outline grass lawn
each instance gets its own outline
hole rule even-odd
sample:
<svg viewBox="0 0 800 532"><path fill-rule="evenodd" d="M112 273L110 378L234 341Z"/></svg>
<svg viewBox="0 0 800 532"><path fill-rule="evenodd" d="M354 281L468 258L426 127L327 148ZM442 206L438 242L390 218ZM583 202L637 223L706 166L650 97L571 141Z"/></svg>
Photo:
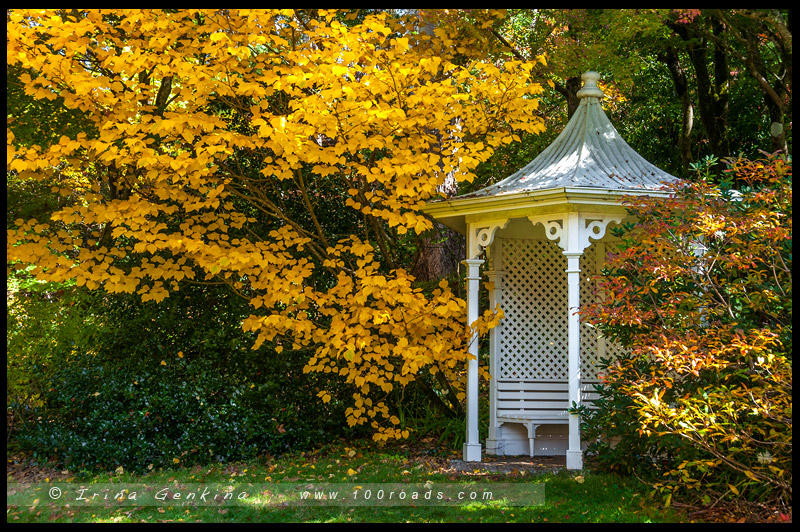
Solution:
<svg viewBox="0 0 800 532"><path fill-rule="evenodd" d="M666 508L639 481L585 470L580 474L565 471L542 473L521 472L491 473L484 471L457 472L450 467L448 458L423 456L403 447L377 449L367 441L326 446L312 452L298 453L246 463L197 467L177 467L137 476L121 470L103 474L76 474L72 472L54 472L8 469L7 492L19 491L21 505L7 505L7 522L558 522L684 522L690 519ZM489 502L459 502L457 494L475 493L489 490L497 500ZM528 505L525 495L536 493L540 504ZM130 489L120 504L113 499L124 488ZM327 501L311 501L312 493L325 494ZM212 499L227 490L232 492L231 499ZM310 499L298 500L299 490L305 489ZM521 493L523 498L508 500L507 493ZM405 499L387 504L394 495ZM62 494L54 505L52 493ZM196 495L193 501L184 500L194 491ZM329 499L330 489L340 500ZM132 491L138 491L136 500L130 500ZM36 481L28 487L17 483ZM284 488L290 494L281 498ZM426 492L432 499L424 501ZM6 503L15 504L10 496Z"/></svg>

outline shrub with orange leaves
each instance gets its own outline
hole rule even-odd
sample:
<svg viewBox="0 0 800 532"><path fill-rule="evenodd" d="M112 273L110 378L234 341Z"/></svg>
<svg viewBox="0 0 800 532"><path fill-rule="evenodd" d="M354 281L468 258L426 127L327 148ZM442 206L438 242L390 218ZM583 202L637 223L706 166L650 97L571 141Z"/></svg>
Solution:
<svg viewBox="0 0 800 532"><path fill-rule="evenodd" d="M605 298L581 312L607 336L627 346L627 354L606 362L605 379L598 410L591 415L589 437L606 437L593 447L601 464L646 475L665 496L668 505L674 493L708 503L726 501L738 504L791 504L792 490L792 236L792 162L773 156L757 161L729 160L729 175L717 186L703 178L676 186L670 199L631 199L627 208L639 220L616 231L622 242L618 251L612 254L598 286Z"/></svg>

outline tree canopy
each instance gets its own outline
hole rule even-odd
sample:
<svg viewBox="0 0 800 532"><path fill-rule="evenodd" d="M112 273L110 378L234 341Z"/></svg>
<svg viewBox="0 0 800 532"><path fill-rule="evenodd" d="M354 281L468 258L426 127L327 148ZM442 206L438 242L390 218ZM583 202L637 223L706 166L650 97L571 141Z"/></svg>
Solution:
<svg viewBox="0 0 800 532"><path fill-rule="evenodd" d="M138 293L144 301L160 302L188 283L225 283L253 308L242 328L257 335L253 349L272 341L278 354L287 346L314 350L305 371L337 373L357 389L347 414L350 426L371 422L377 440L403 435L382 397L395 388L408 385L423 368L457 389L469 336L496 323L497 315L490 312L470 329L463 324L464 306L446 284L424 292L404 268L404 240L431 229L431 222L417 211L447 180L468 181L497 148L544 129L537 107L542 86L529 78L534 62L464 59L462 46L442 30L418 31L416 19L373 13L321 10L113 10L10 10L7 15L7 52L9 81L19 93L14 102L35 108L25 116L41 118L47 105L77 126L45 135L31 136L30 121L12 115L7 130L7 167L10 183L49 189L58 197L47 209L9 221L6 261L46 282L73 280L80 286L115 293ZM326 402L332 397L323 389L318 396Z"/></svg>

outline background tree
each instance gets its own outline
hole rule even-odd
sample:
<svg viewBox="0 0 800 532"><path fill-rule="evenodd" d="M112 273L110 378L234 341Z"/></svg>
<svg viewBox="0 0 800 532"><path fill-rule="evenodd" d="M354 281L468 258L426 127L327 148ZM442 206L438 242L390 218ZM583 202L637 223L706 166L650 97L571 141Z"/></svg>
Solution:
<svg viewBox="0 0 800 532"><path fill-rule="evenodd" d="M476 23L478 10L449 11L445 20L457 19L453 24L473 27L472 33L495 43L483 45L495 54L529 59L546 52L547 62L535 69L543 84L546 80L567 102L567 117L577 108L581 72L598 69L603 75L610 116L627 140L650 161L677 175L688 175L689 165L710 154L720 160L733 154L756 158L759 150L791 152L791 58L791 10L716 9L708 10L637 9L557 9L545 10L511 9L493 18L490 25ZM560 114L547 110L556 131L563 122Z"/></svg>
<svg viewBox="0 0 800 532"><path fill-rule="evenodd" d="M671 28L685 41L698 78L698 97L702 109L710 107L718 117L724 114L727 99L726 88L728 80L727 64L735 62L743 66L762 92L771 121L770 127L771 151L788 153L785 125L787 118L791 113L791 94L792 60L791 10L715 9L684 13L674 22L668 22ZM701 64L705 59L700 52L706 46L714 48L714 84Z"/></svg>

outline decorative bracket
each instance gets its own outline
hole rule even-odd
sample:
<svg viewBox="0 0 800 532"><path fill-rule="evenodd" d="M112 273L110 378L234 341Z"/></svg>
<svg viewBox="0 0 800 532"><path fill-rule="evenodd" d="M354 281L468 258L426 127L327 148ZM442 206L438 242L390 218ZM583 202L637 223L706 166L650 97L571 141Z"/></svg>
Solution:
<svg viewBox="0 0 800 532"><path fill-rule="evenodd" d="M540 223L544 226L546 237L550 240L558 243L565 242L564 233L565 219L543 220L545 219L535 220L531 216L529 219L533 224Z"/></svg>
<svg viewBox="0 0 800 532"><path fill-rule="evenodd" d="M468 257L472 259L476 258L480 254L481 248L485 248L491 245L498 229L502 229L506 227L508 223L509 219L503 219L486 222L481 222L473 224L469 224L468 229Z"/></svg>
<svg viewBox="0 0 800 532"><path fill-rule="evenodd" d="M544 217L540 216L531 216L527 218L534 224L542 224L548 239L557 242L565 254L581 254L591 244L590 240L601 240L605 235L607 227L612 221L618 224L622 222L622 216L614 215L594 215L579 213L563 213L565 214Z"/></svg>
<svg viewBox="0 0 800 532"><path fill-rule="evenodd" d="M581 224L582 226L579 244L581 252L591 244L590 238L595 241L600 240L605 236L608 225L612 222L619 225L622 221L622 216L603 216L599 218L587 217L581 216Z"/></svg>

